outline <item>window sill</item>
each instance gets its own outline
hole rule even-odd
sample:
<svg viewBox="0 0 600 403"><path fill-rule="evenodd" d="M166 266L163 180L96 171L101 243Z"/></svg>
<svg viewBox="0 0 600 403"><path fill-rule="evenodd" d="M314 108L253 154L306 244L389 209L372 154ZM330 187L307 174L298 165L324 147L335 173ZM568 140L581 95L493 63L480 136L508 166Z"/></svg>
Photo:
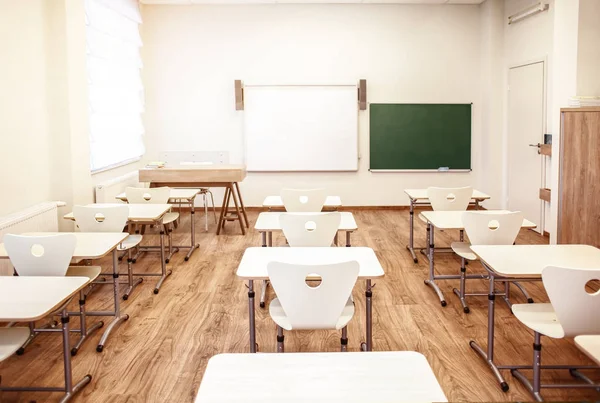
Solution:
<svg viewBox="0 0 600 403"><path fill-rule="evenodd" d="M91 173L92 176L97 174L115 169L121 167L137 162L141 161L142 157L143 156L139 156L139 157L134 158L123 161L112 165L95 170L92 170Z"/></svg>

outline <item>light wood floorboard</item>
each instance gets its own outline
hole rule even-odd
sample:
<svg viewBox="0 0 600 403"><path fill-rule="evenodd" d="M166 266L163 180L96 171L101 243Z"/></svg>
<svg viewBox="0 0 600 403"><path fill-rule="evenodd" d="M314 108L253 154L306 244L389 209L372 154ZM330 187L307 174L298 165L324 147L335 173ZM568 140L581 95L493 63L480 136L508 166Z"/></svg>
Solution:
<svg viewBox="0 0 600 403"><path fill-rule="evenodd" d="M234 273L246 247L260 245L260 236L252 229L246 237L240 234L239 226L229 223L223 235L216 237L214 223L206 234L202 214L196 214L199 249L188 262L184 262L185 251L178 252L169 265L174 271L157 296L152 293L155 278L148 278L121 307L131 318L115 330L101 355L94 350L101 332L92 337L73 360L73 374L76 381L89 372L94 380L76 397L75 402L192 402L200 383L208 358L219 353L248 352L247 289ZM468 342L473 339L485 344L487 327L487 297L470 297L471 315L464 314L452 291L457 282L441 282L449 306L442 308L433 290L422 284L427 272L427 262L422 257L416 265L406 249L408 238L408 211L360 210L354 213L360 229L352 235L352 245L373 247L384 267L387 277L377 281L374 290L374 350L415 350L426 355L449 401L528 401L532 398L509 373L505 372L511 391L503 393L485 364L470 348ZM0 365L3 385L59 385L62 381L61 338L55 334L45 334L38 337L23 356L14 356ZM498 302L497 319L496 357L499 362L526 364L531 362L533 335L513 317L506 305ZM286 332L286 352L339 351L339 336L336 331ZM560 363L592 364L570 341L543 338L543 364ZM364 285L361 281L355 288L356 315L349 325L350 351L357 351L364 334ZM274 352L276 348L276 329L266 309L260 309L257 302L257 338L261 352ZM600 396L595 390L547 390L542 391L547 400L597 400ZM30 401L45 402L56 401L60 394L4 392L0 397L1 402ZM112 292L110 286L102 286L88 300L88 309L110 309ZM459 273L459 260L451 254L436 255L437 270L442 273ZM148 254L135 263L136 270L159 270L158 254ZM523 230L517 243L547 243L547 239L531 231ZM436 245L447 245L459 236L455 231L436 232ZM528 283L526 287L537 301L548 301L541 285ZM543 379L547 381L573 381L567 372L546 372ZM176 243L188 243L187 217L175 234ZM416 220L416 242L423 246L425 229L420 220ZM470 281L469 289L486 290L484 281ZM144 242L158 242L150 229ZM285 244L282 235L274 235L274 245ZM110 271L110 259L99 261L106 271ZM251 210L249 217L252 228L258 213ZM482 270L478 263L467 266L470 271ZM514 290L514 302L523 302L522 296ZM78 326L76 317L70 324ZM269 287L268 298L274 297Z"/></svg>

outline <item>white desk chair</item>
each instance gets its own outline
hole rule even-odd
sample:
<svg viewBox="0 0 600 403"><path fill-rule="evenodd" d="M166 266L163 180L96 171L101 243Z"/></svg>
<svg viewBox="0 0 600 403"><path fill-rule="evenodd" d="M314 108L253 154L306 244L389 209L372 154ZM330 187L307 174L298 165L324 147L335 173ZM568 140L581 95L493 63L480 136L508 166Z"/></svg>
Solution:
<svg viewBox="0 0 600 403"><path fill-rule="evenodd" d="M472 187L451 188L429 187L427 190L427 196L434 211L466 211L472 198L473 191ZM429 252L429 226L427 226L426 234L427 252ZM422 222L427 223L427 220L419 213L419 218ZM461 242L462 240L462 230L461 232Z"/></svg>
<svg viewBox="0 0 600 403"><path fill-rule="evenodd" d="M295 189L283 188L281 191L281 197L285 208L287 212L320 212L322 209L326 200L327 195L325 189Z"/></svg>
<svg viewBox="0 0 600 403"><path fill-rule="evenodd" d="M347 325L354 314L354 304L351 298L352 290L357 280L359 271L359 263L354 261L328 265L299 265L276 262L269 263L267 267L268 274L278 297L272 301L269 307L269 312L272 318L277 325L277 344L278 352L284 352L284 339L283 330L297 330L342 329L341 350L346 351L348 342L347 331ZM321 283L317 286L313 287L307 284L307 278L317 276L321 278Z"/></svg>
<svg viewBox="0 0 600 403"><path fill-rule="evenodd" d="M290 247L327 247L331 246L340 225L342 215L338 212L331 213L304 214L284 213L279 216L280 225Z"/></svg>
<svg viewBox="0 0 600 403"><path fill-rule="evenodd" d="M211 195L210 196L215 223L216 225L218 223L216 212L213 193L211 192L210 188L200 188L199 194L203 195L203 204L205 215L205 230L208 231L208 202L207 195ZM212 165L215 163L212 161L182 161L179 163L181 166L200 165ZM190 218L193 219L193 217Z"/></svg>
<svg viewBox="0 0 600 403"><path fill-rule="evenodd" d="M282 230L290 247L330 247L337 234L341 220L341 214L338 212L330 213L301 214L293 213L282 213L279 217ZM261 308L265 308L266 294L266 290L268 286L268 280L263 280L259 304Z"/></svg>
<svg viewBox="0 0 600 403"><path fill-rule="evenodd" d="M170 187L150 188L139 188L127 187L125 192L128 203L141 204L168 204L170 197ZM168 264L173 255L177 250L173 251L172 231L177 219L179 218L179 213L175 212L168 212L163 217L162 221L163 231L168 234L169 244L169 254L165 261ZM142 234L144 233L145 225L142 228Z"/></svg>
<svg viewBox="0 0 600 403"><path fill-rule="evenodd" d="M533 358L532 368L533 372L533 384L517 369L511 369L511 373L526 387L537 401L542 401L541 388L548 387L555 387L559 385L541 385L541 369L569 369L572 375L584 381L587 384L560 385L561 388L600 388L600 384L595 384L577 370L588 367L558 366L541 366L541 335L557 339L582 335L600 335L600 321L598 317L600 310L600 292L588 293L585 288L588 281L600 279L600 269L584 269L555 267L549 266L542 271L542 280L551 303L516 304L511 307L516 318L527 327L534 331Z"/></svg>
<svg viewBox="0 0 600 403"><path fill-rule="evenodd" d="M118 206L74 206L73 213L77 225L82 232L107 232L116 233L123 232L127 224L129 212L129 205L120 205ZM127 300L135 287L141 283L144 279L140 278L134 281L132 263L132 249L138 246L142 240L142 235L133 234L127 237L117 248L118 251L126 251L128 256L127 260L128 268L128 279L126 283L129 287L123 296L123 300Z"/></svg>
<svg viewBox="0 0 600 403"><path fill-rule="evenodd" d="M465 313L469 313L470 309L466 302L466 296L472 295L476 296L489 295L486 293L466 293L466 261L474 261L479 259L469 246L473 245L512 245L517 237L523 222L523 216L521 212L490 213L486 212L471 211L463 213L462 218L463 224L470 243L464 242L453 242L451 245L452 250L461 257L460 280L460 289L454 288L454 292L460 300ZM518 283L514 283L524 292L529 301L530 298L524 289ZM510 283L506 282L506 291L509 291ZM510 295L504 295L508 298Z"/></svg>
<svg viewBox="0 0 600 403"><path fill-rule="evenodd" d="M433 209L437 211L461 211L466 210L472 198L473 192L473 187L450 188L430 187L427 190L428 198Z"/></svg>
<svg viewBox="0 0 600 403"><path fill-rule="evenodd" d="M0 363L8 358L18 351L19 351L27 344L31 334L30 328L24 327L0 327ZM1 376L0 378L0 385L1 383Z"/></svg>
<svg viewBox="0 0 600 403"><path fill-rule="evenodd" d="M218 222L214 200L214 198L213 194L210 189L211 188L200 188L200 190L199 194L201 194L203 198L203 204L205 216L205 230L208 231L208 207L209 209L207 195L210 195L210 197L213 213L215 224L219 223ZM193 219L193 217L190 218Z"/></svg>
<svg viewBox="0 0 600 403"><path fill-rule="evenodd" d="M69 266L76 246L76 237L72 234L63 234L32 236L7 234L4 238L4 244L11 263L19 276L68 276L87 277L92 281L99 277L101 271L99 266ZM85 303L86 296L85 291L81 289L79 302L80 314L80 338L71 351L71 355L76 355L83 342L95 331L104 326L102 321L96 323L88 329L86 324ZM28 337L16 353L21 355L27 346L36 336L35 323L29 323Z"/></svg>

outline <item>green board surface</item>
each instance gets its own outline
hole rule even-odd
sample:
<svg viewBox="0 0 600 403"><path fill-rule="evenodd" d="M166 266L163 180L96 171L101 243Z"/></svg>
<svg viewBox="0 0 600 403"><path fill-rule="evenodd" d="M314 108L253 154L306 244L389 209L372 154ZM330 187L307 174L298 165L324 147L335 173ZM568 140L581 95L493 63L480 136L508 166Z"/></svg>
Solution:
<svg viewBox="0 0 600 403"><path fill-rule="evenodd" d="M458 169L471 169L471 104L370 104L370 170L426 170L447 167L451 170Z"/></svg>

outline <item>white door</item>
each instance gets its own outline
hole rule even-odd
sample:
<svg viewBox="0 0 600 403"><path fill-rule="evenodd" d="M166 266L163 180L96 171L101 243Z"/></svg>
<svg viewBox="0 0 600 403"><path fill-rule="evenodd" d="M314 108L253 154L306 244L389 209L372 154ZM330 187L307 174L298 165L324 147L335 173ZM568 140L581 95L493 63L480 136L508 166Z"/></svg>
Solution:
<svg viewBox="0 0 600 403"><path fill-rule="evenodd" d="M539 232L543 230L542 213L542 202L539 198L539 190L542 186L542 157L538 152L538 144L543 143L544 127L544 62L539 62L509 69L508 112L508 142L507 149L508 159L507 198L508 209L512 211L522 211L525 217L539 226L535 229Z"/></svg>

